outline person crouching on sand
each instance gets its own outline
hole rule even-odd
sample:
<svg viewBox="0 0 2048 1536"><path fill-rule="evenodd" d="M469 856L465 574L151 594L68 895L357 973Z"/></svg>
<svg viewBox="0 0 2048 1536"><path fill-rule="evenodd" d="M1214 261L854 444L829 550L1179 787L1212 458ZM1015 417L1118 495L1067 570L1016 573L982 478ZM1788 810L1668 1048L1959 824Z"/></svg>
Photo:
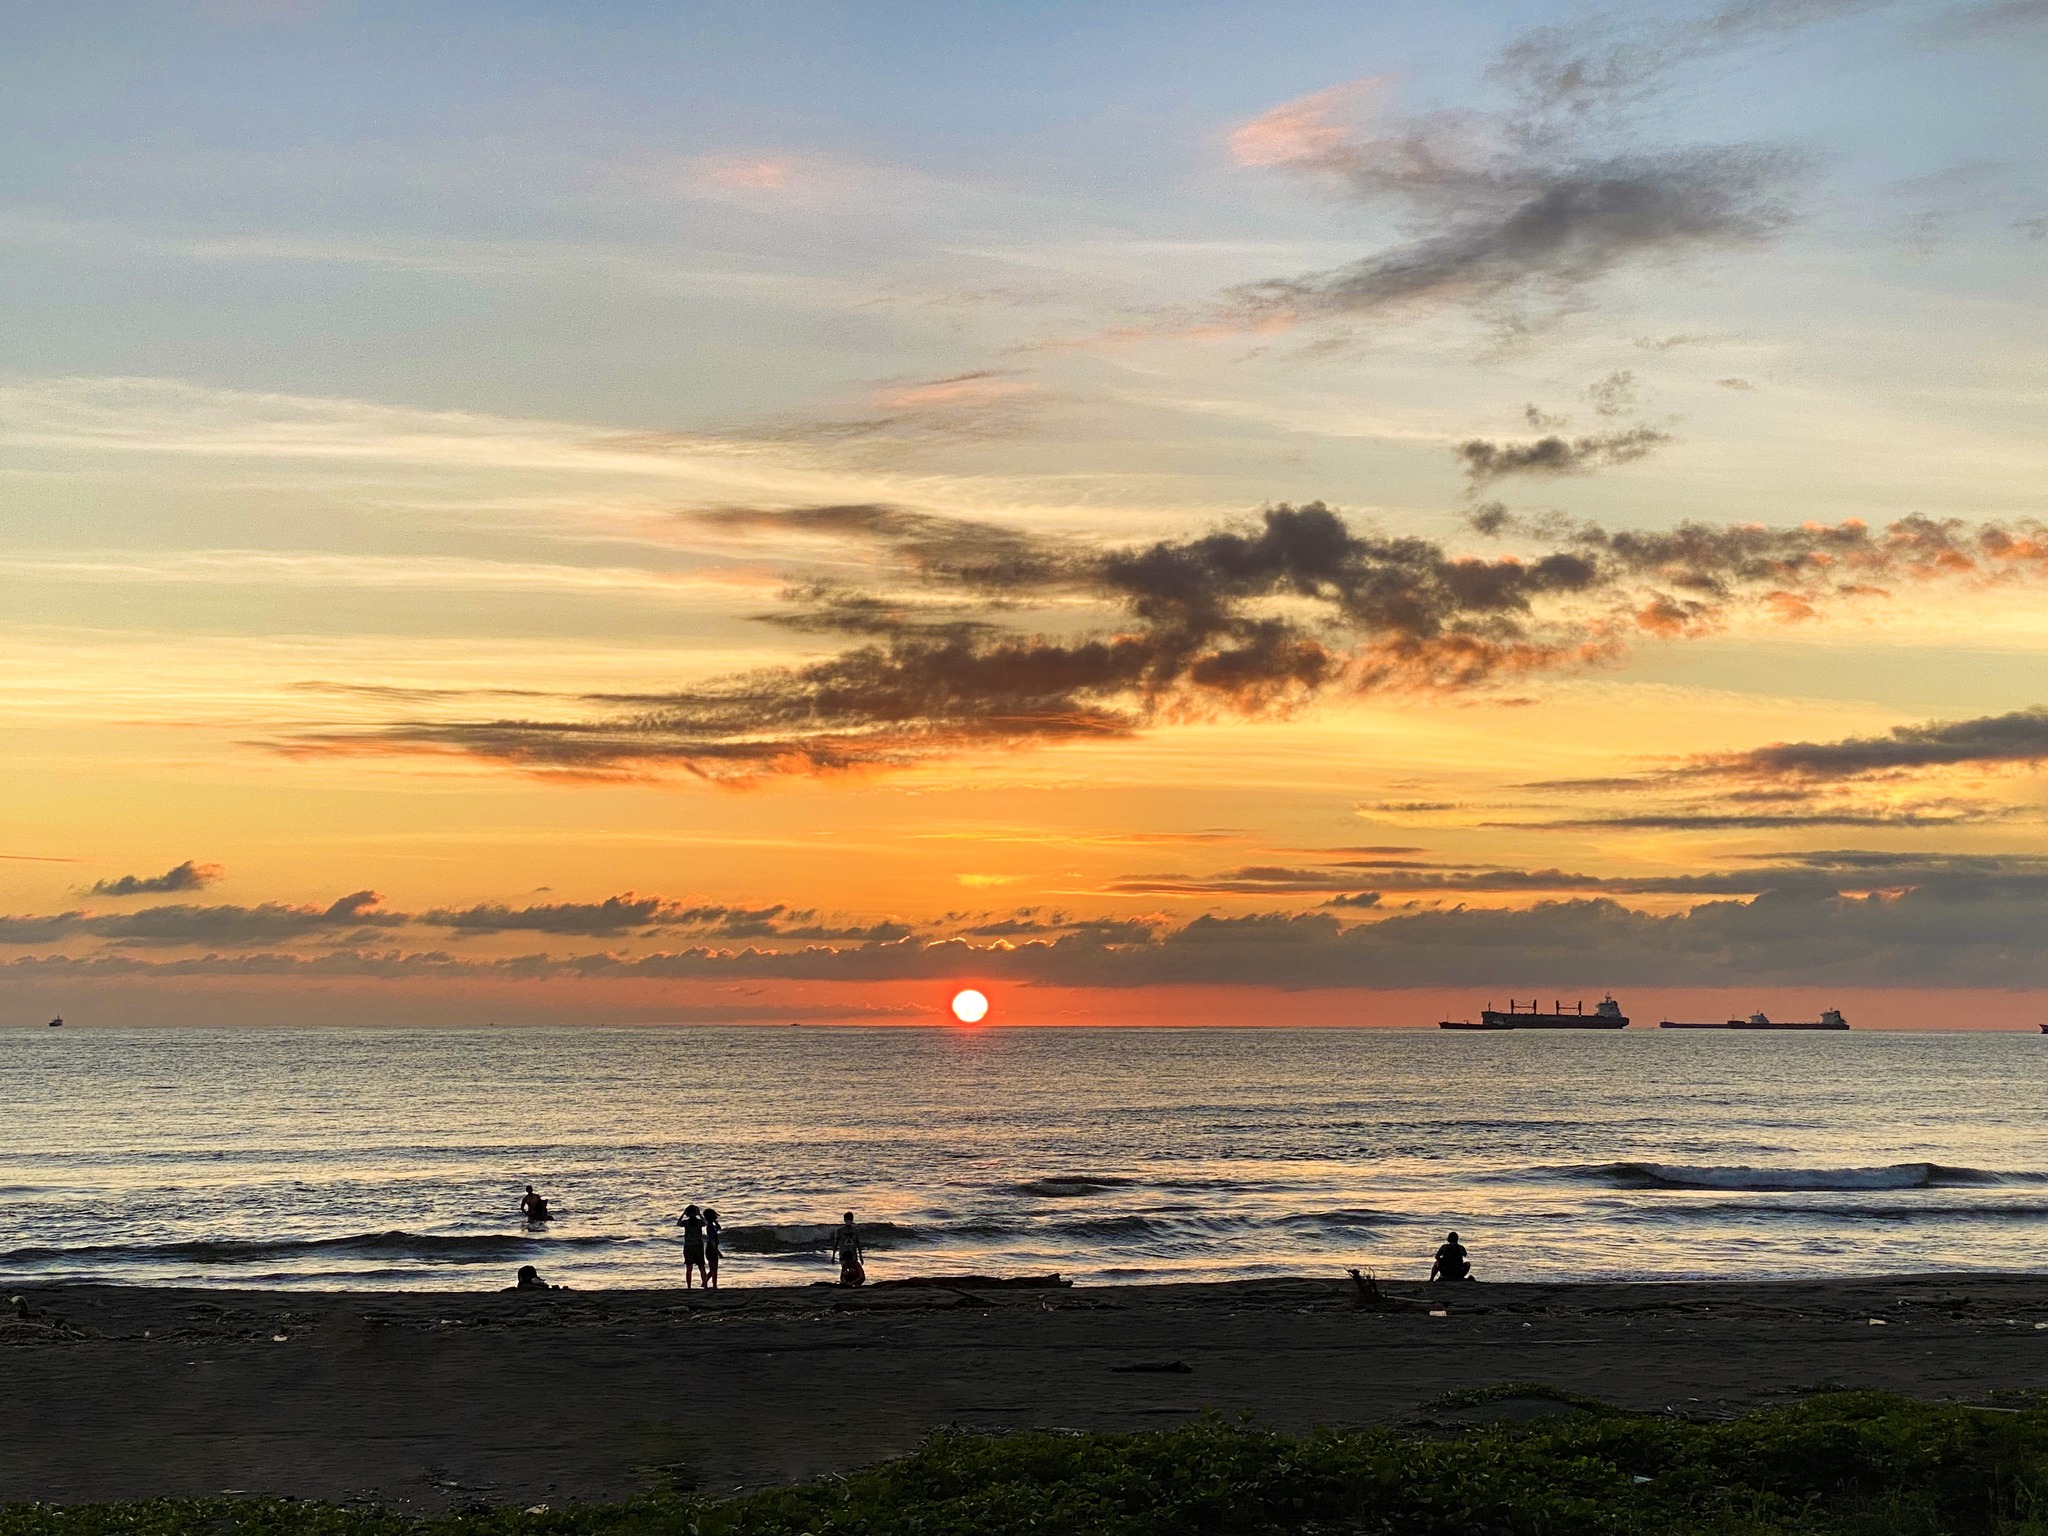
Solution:
<svg viewBox="0 0 2048 1536"><path fill-rule="evenodd" d="M1436 1252L1429 1281L1467 1281L1473 1279L1467 1251L1460 1242L1457 1231L1447 1233L1447 1240Z"/></svg>
<svg viewBox="0 0 2048 1536"><path fill-rule="evenodd" d="M702 1212L704 1223L704 1271L706 1289L718 1289L721 1251L722 1222L716 1210L707 1206Z"/></svg>
<svg viewBox="0 0 2048 1536"><path fill-rule="evenodd" d="M834 1247L840 1266L839 1284L843 1287L859 1287L865 1283L864 1252L853 1212L849 1211L844 1214L841 1226L834 1235Z"/></svg>
<svg viewBox="0 0 2048 1536"><path fill-rule="evenodd" d="M567 1289L563 1286L548 1284L539 1277L535 1266L525 1265L518 1268L515 1286L507 1289L522 1291L542 1291Z"/></svg>
<svg viewBox="0 0 2048 1536"><path fill-rule="evenodd" d="M703 1277L707 1289L709 1281L705 1258L705 1222L699 1206L692 1204L687 1207L677 1223L684 1229L684 1249L686 1290L693 1287L693 1277Z"/></svg>

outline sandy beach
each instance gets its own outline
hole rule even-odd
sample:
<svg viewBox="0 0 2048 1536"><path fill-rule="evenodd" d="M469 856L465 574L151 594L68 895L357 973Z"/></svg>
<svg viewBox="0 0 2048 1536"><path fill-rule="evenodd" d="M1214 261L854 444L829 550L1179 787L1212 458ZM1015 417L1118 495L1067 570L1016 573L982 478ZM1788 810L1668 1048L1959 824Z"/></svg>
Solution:
<svg viewBox="0 0 2048 1536"><path fill-rule="evenodd" d="M1430 1405L1447 1392L1534 1381L1639 1409L1718 1417L1825 1386L1880 1387L1928 1398L1972 1400L2048 1382L2048 1278L1926 1275L1873 1280L1693 1284L1386 1286L1394 1306L1361 1310L1347 1278L1094 1288L735 1288L710 1296L673 1291L326 1294L102 1287L23 1290L31 1315L0 1322L0 1500L76 1501L243 1490L416 1509L612 1499L663 1485L719 1492L817 1476L905 1453L936 1427L1140 1429L1172 1425L1208 1408L1281 1427L1462 1420L1561 1411L1539 1396L1458 1411Z"/></svg>

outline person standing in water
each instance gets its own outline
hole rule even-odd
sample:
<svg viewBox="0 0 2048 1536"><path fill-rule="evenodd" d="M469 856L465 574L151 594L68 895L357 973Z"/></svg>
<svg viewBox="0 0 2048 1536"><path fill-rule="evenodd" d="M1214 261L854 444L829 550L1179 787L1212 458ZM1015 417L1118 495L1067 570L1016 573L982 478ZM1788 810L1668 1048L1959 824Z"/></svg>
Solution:
<svg viewBox="0 0 2048 1536"><path fill-rule="evenodd" d="M533 1186L528 1183L520 1203L521 1218L530 1224L550 1221L551 1215L547 1200L537 1194Z"/></svg>
<svg viewBox="0 0 2048 1536"><path fill-rule="evenodd" d="M717 1289L719 1284L719 1271L721 1252L722 1222L716 1210L707 1206L702 1212L704 1223L704 1263L703 1268L706 1289Z"/></svg>
<svg viewBox="0 0 2048 1536"><path fill-rule="evenodd" d="M840 1265L840 1286L845 1287L859 1287L865 1283L864 1252L853 1212L849 1211L844 1214L841 1226L834 1235L834 1249Z"/></svg>
<svg viewBox="0 0 2048 1536"><path fill-rule="evenodd" d="M1429 1279L1433 1281L1464 1281L1473 1278L1467 1251L1460 1242L1458 1232L1452 1231L1447 1234L1447 1241L1437 1250Z"/></svg>
<svg viewBox="0 0 2048 1536"><path fill-rule="evenodd" d="M699 1207L691 1203L677 1220L684 1232L685 1279L687 1289L693 1288L693 1277L704 1277L707 1289L709 1284L705 1263L705 1222Z"/></svg>

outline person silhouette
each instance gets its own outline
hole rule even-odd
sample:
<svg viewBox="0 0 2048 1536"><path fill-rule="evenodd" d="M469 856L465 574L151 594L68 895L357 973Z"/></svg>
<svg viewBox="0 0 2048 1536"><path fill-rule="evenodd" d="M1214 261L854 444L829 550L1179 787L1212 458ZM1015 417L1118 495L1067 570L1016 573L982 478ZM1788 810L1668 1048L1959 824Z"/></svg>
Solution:
<svg viewBox="0 0 2048 1536"><path fill-rule="evenodd" d="M1434 1281L1465 1281L1473 1279L1467 1251L1460 1241L1457 1231L1450 1231L1444 1244L1437 1249L1429 1280Z"/></svg>
<svg viewBox="0 0 2048 1536"><path fill-rule="evenodd" d="M684 1231L684 1249L686 1290L693 1287L693 1277L702 1276L708 1289L709 1281L705 1266L705 1223L699 1207L690 1203L677 1221Z"/></svg>
<svg viewBox="0 0 2048 1536"><path fill-rule="evenodd" d="M535 1265L520 1266L517 1272L516 1283L511 1289L523 1291L530 1290L543 1290L562 1289L563 1287L549 1285L539 1277Z"/></svg>
<svg viewBox="0 0 2048 1536"><path fill-rule="evenodd" d="M533 1186L528 1183L520 1203L520 1211L523 1219L529 1223L544 1222L551 1220L547 1199L537 1194Z"/></svg>
<svg viewBox="0 0 2048 1536"><path fill-rule="evenodd" d="M704 1271L706 1289L718 1289L721 1252L722 1221L715 1209L707 1206L702 1212L704 1223Z"/></svg>
<svg viewBox="0 0 2048 1536"><path fill-rule="evenodd" d="M842 1224L834 1234L834 1249L840 1265L839 1284L843 1287L859 1287L865 1283L864 1250L852 1210L844 1213Z"/></svg>

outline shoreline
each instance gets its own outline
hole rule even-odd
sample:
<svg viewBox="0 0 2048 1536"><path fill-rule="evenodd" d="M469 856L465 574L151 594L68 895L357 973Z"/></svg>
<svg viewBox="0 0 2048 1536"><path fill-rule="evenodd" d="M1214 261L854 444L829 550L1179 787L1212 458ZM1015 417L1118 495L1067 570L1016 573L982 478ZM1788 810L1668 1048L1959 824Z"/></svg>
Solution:
<svg viewBox="0 0 2048 1536"><path fill-rule="evenodd" d="M667 1485L724 1493L840 1472L909 1452L935 1428L1127 1430L1166 1427L1210 1410L1286 1429L1379 1423L1459 1423L1560 1411L1553 1400L1521 1397L1455 1413L1426 1406L1446 1394L1527 1381L1648 1411L1717 1418L1834 1385L1960 1400L2048 1385L2048 1276L1947 1272L1831 1280L1381 1283L1390 1306L1359 1309L1351 1280L1340 1277L1028 1288L955 1280L922 1286L746 1286L725 1290L309 1292L137 1286L8 1286L28 1302L28 1320L0 1311L1 1501L75 1502L242 1491L436 1511L481 1499L500 1504L600 1502Z"/></svg>

